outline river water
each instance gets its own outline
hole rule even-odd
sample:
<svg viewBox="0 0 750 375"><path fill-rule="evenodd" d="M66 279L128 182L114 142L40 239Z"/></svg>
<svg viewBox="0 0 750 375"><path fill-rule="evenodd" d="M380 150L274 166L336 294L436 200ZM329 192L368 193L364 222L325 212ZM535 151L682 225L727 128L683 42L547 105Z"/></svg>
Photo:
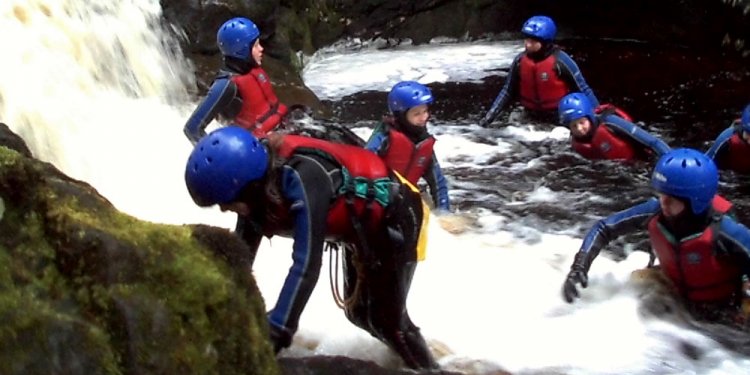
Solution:
<svg viewBox="0 0 750 375"><path fill-rule="evenodd" d="M496 129L481 129L476 124L500 88L510 61L520 50L520 41L488 41L461 43L441 40L426 46L403 45L391 47L348 40L312 55L302 75L307 85L333 107L336 119L365 138L386 109L385 93L397 80L414 79L431 86L436 97L430 129L437 137L436 151L451 186L454 216L431 219L427 259L418 266L408 304L411 317L419 325L444 368L469 374L488 374L501 368L516 373L614 374L746 374L750 358L742 346L733 350L712 336L680 319L649 314L642 292L631 279L631 272L643 267L648 259L643 236L632 235L615 242L597 259L590 272L590 285L579 302L569 306L560 297L560 286L585 231L598 219L653 195L647 184L651 165L585 161L569 150L567 130L526 116L516 107L498 120ZM0 119L25 139L35 156L52 163L71 176L88 182L121 210L144 220L173 224L202 223L231 228L235 218L216 209L199 209L190 201L182 179L184 163L191 148L181 129L197 101L187 94L195 84L192 68L181 55L170 29L161 29L159 1L8 0L0 3L0 36L0 50L4 51L0 73ZM602 101L618 104L671 145L705 148L750 100L750 76L744 62L700 51L626 41L596 41L580 39L562 42ZM285 356L340 355L372 360L386 367L399 367L398 359L382 344L348 322L331 297L326 261L317 287L302 318L300 329ZM272 305L291 261L290 241L275 237L263 243L253 270L268 304ZM741 219L748 218L747 177L723 174L721 191L738 205Z"/></svg>

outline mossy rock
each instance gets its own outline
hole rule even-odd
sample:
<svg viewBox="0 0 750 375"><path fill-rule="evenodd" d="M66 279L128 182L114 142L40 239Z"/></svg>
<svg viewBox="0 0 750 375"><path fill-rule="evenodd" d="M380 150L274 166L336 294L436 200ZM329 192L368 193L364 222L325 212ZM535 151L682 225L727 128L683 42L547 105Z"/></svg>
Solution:
<svg viewBox="0 0 750 375"><path fill-rule="evenodd" d="M264 303L252 276L248 247L227 230L208 226L185 226L163 225L142 221L118 211L86 183L69 178L51 165L28 157L8 148L0 146L0 287L0 317L3 321L0 338L0 374L54 373L59 374L278 374L279 369L269 342Z"/></svg>

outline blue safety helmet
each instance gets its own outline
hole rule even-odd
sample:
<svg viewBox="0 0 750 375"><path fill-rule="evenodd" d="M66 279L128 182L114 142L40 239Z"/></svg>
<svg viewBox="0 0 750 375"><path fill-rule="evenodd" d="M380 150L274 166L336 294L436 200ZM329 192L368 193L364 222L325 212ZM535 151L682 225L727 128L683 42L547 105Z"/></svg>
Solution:
<svg viewBox="0 0 750 375"><path fill-rule="evenodd" d="M429 104L433 102L433 97L429 88L415 81L402 81L393 86L393 87L388 95L388 108L392 113L399 112L405 112L416 106L424 104Z"/></svg>
<svg viewBox="0 0 750 375"><path fill-rule="evenodd" d="M267 151L257 138L248 131L238 126L227 126L214 131L203 137L195 146L188 159L185 172L185 182L191 197L198 206L206 207L216 204L223 204L231 202L236 199L240 191L249 183L263 177L267 169L268 159Z"/></svg>
<svg viewBox="0 0 750 375"><path fill-rule="evenodd" d="M750 132L750 105L748 105L744 110L741 119L741 124L742 130L746 132Z"/></svg>
<svg viewBox="0 0 750 375"><path fill-rule="evenodd" d="M657 162L652 175L652 185L658 192L683 199L689 202L694 214L699 214L708 209L718 188L718 173L717 168L713 161L704 154L696 150L687 148L678 148L665 153Z"/></svg>
<svg viewBox="0 0 750 375"><path fill-rule="evenodd" d="M239 59L243 61L249 61L251 49L256 39L260 36L260 32L257 26L249 19L242 17L236 17L225 22L219 29L217 33L217 43L221 52L224 56L228 56Z"/></svg>
<svg viewBox="0 0 750 375"><path fill-rule="evenodd" d="M556 33L556 26L553 20L546 16L533 16L526 21L523 25L521 31L526 36L547 42L554 40Z"/></svg>
<svg viewBox="0 0 750 375"><path fill-rule="evenodd" d="M572 93L563 97L560 101L558 105L559 122L564 126L568 126L570 122L584 117L588 117L590 121L594 122L594 110L588 98L583 93Z"/></svg>

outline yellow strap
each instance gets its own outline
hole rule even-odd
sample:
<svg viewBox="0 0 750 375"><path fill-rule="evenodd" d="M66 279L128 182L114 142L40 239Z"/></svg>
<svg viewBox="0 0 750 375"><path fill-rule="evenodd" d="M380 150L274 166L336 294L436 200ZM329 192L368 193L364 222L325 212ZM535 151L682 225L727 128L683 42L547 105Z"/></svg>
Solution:
<svg viewBox="0 0 750 375"><path fill-rule="evenodd" d="M426 259L427 235L429 224L430 208L421 197L421 193L418 188L398 173L395 170L394 173L402 183L406 185L414 192L420 195L420 200L422 204L423 214L416 251L417 251L417 260L420 261Z"/></svg>

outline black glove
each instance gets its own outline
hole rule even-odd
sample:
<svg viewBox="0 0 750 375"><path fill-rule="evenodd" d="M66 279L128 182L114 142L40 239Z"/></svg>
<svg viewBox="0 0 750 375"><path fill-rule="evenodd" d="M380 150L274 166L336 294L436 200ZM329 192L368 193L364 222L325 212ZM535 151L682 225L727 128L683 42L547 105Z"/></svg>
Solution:
<svg viewBox="0 0 750 375"><path fill-rule="evenodd" d="M571 266L571 269L567 276L562 289L563 296L567 303L571 303L580 296L576 284L580 284L585 289L588 285L588 278L587 273L588 267L586 254L580 252L576 254L574 262Z"/></svg>
<svg viewBox="0 0 750 375"><path fill-rule="evenodd" d="M270 340L273 345L274 349L274 353L278 353L281 349L286 348L290 346L292 341L292 334L289 330L284 328L278 327L272 324L269 324Z"/></svg>

